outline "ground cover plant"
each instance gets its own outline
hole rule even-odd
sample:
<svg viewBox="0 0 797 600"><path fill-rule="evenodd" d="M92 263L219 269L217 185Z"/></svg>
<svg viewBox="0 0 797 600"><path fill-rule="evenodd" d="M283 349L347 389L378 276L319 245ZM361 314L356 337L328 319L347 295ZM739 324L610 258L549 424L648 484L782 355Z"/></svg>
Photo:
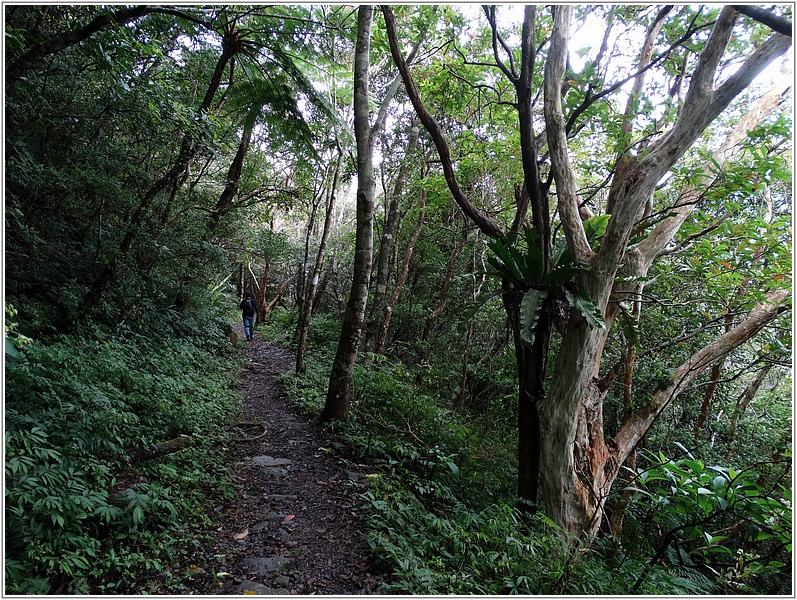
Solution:
<svg viewBox="0 0 797 600"><path fill-rule="evenodd" d="M6 593L138 593L179 592L187 582L187 568L208 562L203 549L209 512L233 490L225 449L228 445L226 424L235 416L241 398L234 388L236 361L226 336L208 326L188 338L173 335L181 328L193 329L199 324L187 315L153 319L161 328L136 332L125 326L114 332L94 330L6 347L5 395L6 517ZM185 440L179 452L157 457L150 450L168 440Z"/></svg>

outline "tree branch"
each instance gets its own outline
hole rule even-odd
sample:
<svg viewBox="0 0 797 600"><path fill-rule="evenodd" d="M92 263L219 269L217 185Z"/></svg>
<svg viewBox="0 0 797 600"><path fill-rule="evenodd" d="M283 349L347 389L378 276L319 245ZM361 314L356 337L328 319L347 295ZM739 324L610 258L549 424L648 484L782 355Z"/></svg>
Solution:
<svg viewBox="0 0 797 600"><path fill-rule="evenodd" d="M565 71L572 6L566 5L558 5L555 10L554 26L551 37L549 54L546 62L544 78L544 111L548 143L558 198L558 204L568 246L577 262L588 263L593 259L594 253L589 245L579 213L579 202L575 177L568 154L566 128L562 108L560 91Z"/></svg>
<svg viewBox="0 0 797 600"><path fill-rule="evenodd" d="M465 215L477 225L481 231L490 237L503 237L503 233L496 223L488 216L482 213L471 204L458 184L454 170L450 150L439 126L423 104L418 90L413 80L407 64L398 46L394 14L391 7L384 4L381 8L384 16L392 57L400 72L408 94L421 122L430 134L438 151L443 169L446 181L454 199Z"/></svg>
<svg viewBox="0 0 797 600"><path fill-rule="evenodd" d="M771 11L759 6L745 5L731 5L731 8L748 17L771 28L774 31L786 36L792 37L792 21L786 17L780 16Z"/></svg>
<svg viewBox="0 0 797 600"><path fill-rule="evenodd" d="M620 465L656 420L675 398L690 387L693 381L709 366L756 335L782 312L789 308L783 304L791 292L784 288L767 293L766 301L753 308L746 319L736 327L721 335L713 342L696 352L684 363L675 369L666 387L656 392L650 402L625 422L613 440L616 445L618 454L617 459Z"/></svg>

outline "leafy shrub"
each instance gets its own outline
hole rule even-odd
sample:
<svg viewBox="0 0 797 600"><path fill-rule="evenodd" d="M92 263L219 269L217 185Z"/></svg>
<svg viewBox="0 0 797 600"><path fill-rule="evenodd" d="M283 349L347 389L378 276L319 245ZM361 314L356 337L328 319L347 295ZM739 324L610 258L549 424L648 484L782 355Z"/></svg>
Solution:
<svg viewBox="0 0 797 600"><path fill-rule="evenodd" d="M204 516L196 512L209 487L212 496L231 476L224 462L225 429L217 427L235 416L240 398L231 389L230 378L235 371L229 359L218 356L220 348L210 335L202 347L190 339L161 335L170 328L162 319L157 337L122 328L114 338L95 329L57 338L46 344L34 342L6 357L5 497L6 501L6 593L47 593L59 588L71 593L157 591L152 577L174 558L175 546L189 546L191 534L176 536L178 528L202 526ZM191 435L196 440L190 450L140 463L130 462L129 453L182 434Z"/></svg>
<svg viewBox="0 0 797 600"><path fill-rule="evenodd" d="M642 583L654 562L669 564L678 577L701 582L702 589L712 591L718 586L727 591L760 592L761 586L754 583L757 577L779 572L789 561L784 555L791 553L791 490L780 484L767 487L761 484L760 472L753 470L741 470L720 466L708 466L691 456L678 460L670 460L661 453L647 456L650 466L638 470L637 485L632 509L637 521L647 523L646 534L637 538L636 543L642 543L645 551L653 554L650 564L640 576L637 587ZM644 541L658 540L657 546L652 547Z"/></svg>

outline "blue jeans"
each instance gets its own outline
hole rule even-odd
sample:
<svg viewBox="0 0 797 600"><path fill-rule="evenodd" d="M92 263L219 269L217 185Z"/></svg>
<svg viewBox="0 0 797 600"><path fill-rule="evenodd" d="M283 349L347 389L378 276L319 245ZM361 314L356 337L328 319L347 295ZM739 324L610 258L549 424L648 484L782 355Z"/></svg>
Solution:
<svg viewBox="0 0 797 600"><path fill-rule="evenodd" d="M243 322L245 333L246 339L248 340L252 339L253 335L253 331L255 318L254 316L243 316Z"/></svg>

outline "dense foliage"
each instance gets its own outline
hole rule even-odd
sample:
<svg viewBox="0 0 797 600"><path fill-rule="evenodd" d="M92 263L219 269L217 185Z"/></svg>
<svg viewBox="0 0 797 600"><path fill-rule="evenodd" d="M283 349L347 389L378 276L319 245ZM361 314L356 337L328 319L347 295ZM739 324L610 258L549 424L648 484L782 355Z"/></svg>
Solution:
<svg viewBox="0 0 797 600"><path fill-rule="evenodd" d="M365 496L370 509L367 539L387 570L386 592L422 594L579 594L583 595L780 593L792 586L790 579L783 579L791 544L790 448L779 461L746 465L743 469L703 463L674 440L670 446L685 458L671 459L660 451L640 457L622 539L608 534L587 544L571 538L542 514L526 515L513 506L514 417L504 404L511 398L512 381L504 381L505 401L491 405L478 403L452 410L444 379L458 376L443 364L408 367L384 358L356 368L356 396L349 421L332 425L333 448L359 469L370 468ZM322 320L317 322L306 373L288 373L283 380L293 402L310 414L318 414L323 404L328 367L334 350L334 329ZM276 342L286 343L295 315L280 309L260 332Z"/></svg>
<svg viewBox="0 0 797 600"><path fill-rule="evenodd" d="M522 45L521 14L510 7L394 6L392 11L419 94L444 136L461 194L505 236L488 234L452 202L451 175L396 72L384 15L375 10L370 46L370 122L383 125L374 139L377 191L369 296L347 420L329 424L335 451L368 472L366 541L384 568L386 592L426 594L787 594L791 592L791 326L785 298L791 285L792 147L791 98L772 71L738 94L657 184L627 243L634 248L678 218L678 226L644 273L619 270L605 311L584 285L596 270L577 259L561 209L566 185L555 182L542 105L545 68L557 22L550 8L535 8L530 44ZM298 351L297 369L283 379L291 399L313 416L321 413L354 272L356 162L352 108L357 8L346 6L242 6L6 5L5 9L5 495L6 593L189 593L196 572L213 573L214 556L204 550L212 509L232 493L226 431L239 406L230 325L241 291L251 288L260 306L260 335ZM621 215L609 208L622 191L614 176L660 141L683 113L691 77L723 14L718 7L586 6L574 7L572 39L560 96L587 247L598 253ZM609 444L631 418L669 392L662 410L610 481L596 536L574 535L545 515L538 498L517 502L524 377L532 370L522 352L540 350L539 388L544 398L570 325L606 334L594 373L604 395L595 412ZM672 388L674 369L737 328L774 293L780 300L758 332L720 354L685 389ZM740 16L716 73L723 82L772 36L767 24ZM529 47L538 51L529 75L532 139L518 129L521 62ZM526 209L529 138L551 231ZM646 85L630 95L641 39L654 32ZM770 11L775 23L791 19L790 6ZM584 30L612 32L602 40L584 38ZM171 441L180 451L154 453Z"/></svg>

